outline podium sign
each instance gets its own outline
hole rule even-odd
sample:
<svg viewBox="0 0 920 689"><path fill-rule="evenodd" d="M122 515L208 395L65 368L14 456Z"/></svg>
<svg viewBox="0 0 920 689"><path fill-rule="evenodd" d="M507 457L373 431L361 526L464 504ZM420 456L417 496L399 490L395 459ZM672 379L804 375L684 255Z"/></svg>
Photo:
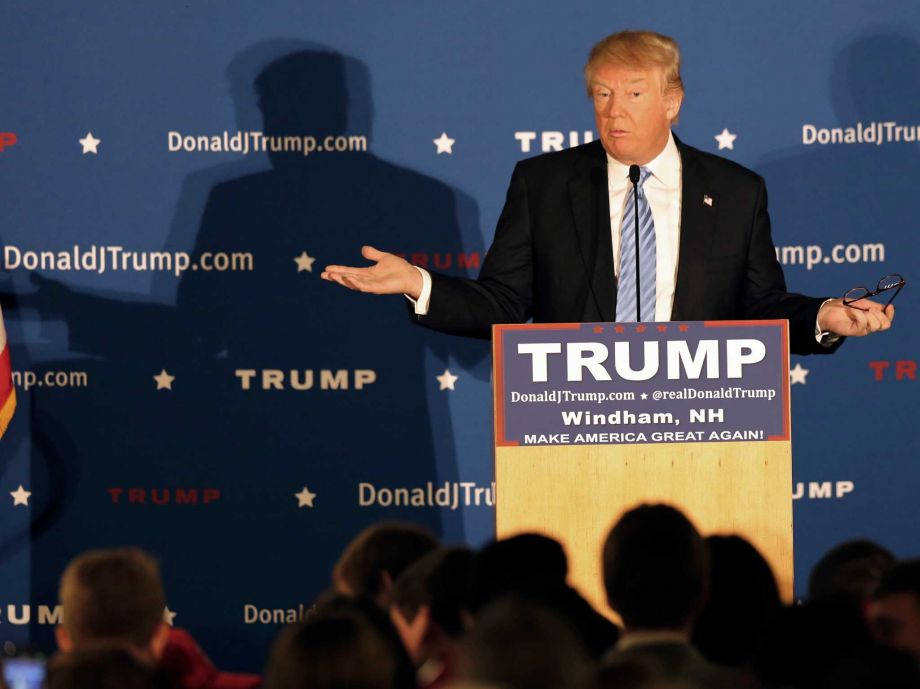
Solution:
<svg viewBox="0 0 920 689"><path fill-rule="evenodd" d="M560 539L568 547L573 581L599 608L604 609L599 551L608 529L623 511L643 502L667 502L683 509L703 533L739 533L753 542L771 563L785 597L792 596L792 520L788 325L786 321L722 321L637 324L555 324L494 326L493 337L496 468L496 527L499 537L536 529Z"/></svg>
<svg viewBox="0 0 920 689"><path fill-rule="evenodd" d="M601 444L664 442L759 441L789 439L788 358L786 321L768 321L750 325L727 322L668 323L647 325L557 324L550 326L497 326L495 331L496 441L498 445Z"/></svg>

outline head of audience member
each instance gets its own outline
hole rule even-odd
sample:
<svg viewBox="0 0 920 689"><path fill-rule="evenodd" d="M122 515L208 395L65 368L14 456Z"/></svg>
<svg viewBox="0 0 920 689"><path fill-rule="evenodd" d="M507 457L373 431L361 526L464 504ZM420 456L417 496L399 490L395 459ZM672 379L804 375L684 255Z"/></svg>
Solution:
<svg viewBox="0 0 920 689"><path fill-rule="evenodd" d="M157 674L151 666L142 662L133 654L123 649L111 648L96 648L89 650L85 650L59 654L49 662L45 689L167 689L172 686L165 676Z"/></svg>
<svg viewBox="0 0 920 689"><path fill-rule="evenodd" d="M757 672L763 686L780 686L798 689L914 689L920 685L920 665L909 654L873 643L863 624L841 606L818 601L789 607L784 610L778 624L770 635L757 665Z"/></svg>
<svg viewBox="0 0 920 689"><path fill-rule="evenodd" d="M570 626L551 611L531 601L506 597L482 611L473 627L461 641L457 670L458 678L485 685L499 686L505 689L583 689L589 686L591 667Z"/></svg>
<svg viewBox="0 0 920 689"><path fill-rule="evenodd" d="M429 659L442 659L452 656L457 642L469 624L467 597L469 576L473 555L469 548L441 548L427 554L406 569L393 586L390 616L413 662L419 667Z"/></svg>
<svg viewBox="0 0 920 689"><path fill-rule="evenodd" d="M680 71L680 52L675 40L661 34L645 31L624 31L610 35L593 46L583 72L588 92L593 101L599 137L608 155L625 165L646 165L664 149L670 135L671 126L677 122L684 92Z"/></svg>
<svg viewBox="0 0 920 689"><path fill-rule="evenodd" d="M755 673L765 681L766 687L775 685L806 688L821 687L827 674L839 659L855 654L871 645L871 639L864 623L838 605L810 601L803 604L786 607L781 612L774 626L768 632L764 643L754 662Z"/></svg>
<svg viewBox="0 0 920 689"><path fill-rule="evenodd" d="M709 553L709 578L707 599L695 623L692 636L693 643L710 661L723 665L737 667L748 666L764 641L767 632L783 609L777 585L770 566L753 545L739 536L709 536L705 540Z"/></svg>
<svg viewBox="0 0 920 689"><path fill-rule="evenodd" d="M896 560L893 554L883 547L869 540L861 539L845 542L833 548L822 557L813 569L808 581L808 598L812 601L829 603L842 606L854 614L861 616L863 608L885 571L894 565Z"/></svg>
<svg viewBox="0 0 920 689"><path fill-rule="evenodd" d="M566 554L560 542L547 536L534 533L525 533L489 543L476 553L472 567L470 589L470 604L473 610L477 610L505 595L511 594L524 595L543 592L566 586L568 563Z"/></svg>
<svg viewBox="0 0 920 689"><path fill-rule="evenodd" d="M349 596L369 596L385 609L389 608L392 585L408 566L427 553L438 547L438 540L426 529L416 524L397 522L382 522L368 527L350 542L333 568L333 585L336 592Z"/></svg>
<svg viewBox="0 0 920 689"><path fill-rule="evenodd" d="M364 597L350 598L342 596L333 596L318 604L305 620L289 626L279 636L272 647L264 677L265 689L415 689L414 670L386 613L373 601Z"/></svg>
<svg viewBox="0 0 920 689"><path fill-rule="evenodd" d="M355 615L371 625L388 645L396 662L395 682L397 687L407 687L415 689L416 669L387 610L383 609L375 600L367 596L352 597L332 592L319 600L310 612L309 619L317 619L330 616Z"/></svg>
<svg viewBox="0 0 920 689"><path fill-rule="evenodd" d="M708 574L708 555L706 545L695 527L679 510L665 504L645 504L624 513L607 536L603 550L603 574L608 603L620 615L627 633L642 631L669 631L689 634L705 599Z"/></svg>
<svg viewBox="0 0 920 689"><path fill-rule="evenodd" d="M815 686L831 689L917 689L920 685L920 666L911 656L893 649L873 644L842 654L835 658L823 672L820 684L802 685L804 689L811 689Z"/></svg>
<svg viewBox="0 0 920 689"><path fill-rule="evenodd" d="M141 660L152 663L160 659L170 630L163 620L166 600L157 564L151 557L137 548L89 551L70 561L61 578L59 596L62 607L62 624L55 630L59 649L65 652L105 647L119 648L130 651Z"/></svg>
<svg viewBox="0 0 920 689"><path fill-rule="evenodd" d="M866 610L867 619L874 637L882 644L909 654L920 660L920 560L911 560L896 564L883 574L874 591Z"/></svg>
<svg viewBox="0 0 920 689"><path fill-rule="evenodd" d="M915 659L905 653L873 644L838 656L824 672L820 687L831 689L917 689L920 685L920 667Z"/></svg>
<svg viewBox="0 0 920 689"><path fill-rule="evenodd" d="M619 629L591 606L578 592L567 583L568 561L563 546L557 541L545 535L527 533L492 542L475 554L470 581L470 608L473 614L503 597L511 595L537 603L551 610L571 626L584 649L591 657L600 658L619 640Z"/></svg>

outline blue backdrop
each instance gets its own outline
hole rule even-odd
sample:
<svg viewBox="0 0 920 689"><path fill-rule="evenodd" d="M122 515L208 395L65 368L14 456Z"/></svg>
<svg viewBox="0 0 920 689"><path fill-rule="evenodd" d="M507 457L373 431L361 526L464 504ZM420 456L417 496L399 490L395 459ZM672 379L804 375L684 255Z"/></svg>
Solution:
<svg viewBox="0 0 920 689"><path fill-rule="evenodd" d="M0 638L50 647L58 576L68 559L87 548L137 543L161 561L171 612L226 669L259 670L282 616L299 613L328 582L331 565L343 546L362 526L384 518L424 523L449 541L479 544L492 535L492 502L472 488L492 488L490 366L487 344L434 334L409 325L402 297L372 299L320 281L322 265L357 261L362 243L405 254L420 264L472 277L494 232L513 164L521 158L593 138L593 114L580 75L589 47L605 34L626 28L651 28L675 37L683 48L686 97L677 131L684 141L751 167L767 178L776 243L792 290L835 295L893 272L910 274L919 254L916 224L920 106L920 7L915 1L778 3L696 2L249 2L19 3L9 6L0 27L0 183L2 187L2 299L21 407L0 447ZM797 590L822 552L846 537L869 536L903 555L916 554L916 372L918 315L910 284L899 298L897 324L888 333L849 342L832 358L793 358L794 486ZM416 504L396 505L395 488L424 488ZM456 484L462 501L457 509L437 505Z"/></svg>

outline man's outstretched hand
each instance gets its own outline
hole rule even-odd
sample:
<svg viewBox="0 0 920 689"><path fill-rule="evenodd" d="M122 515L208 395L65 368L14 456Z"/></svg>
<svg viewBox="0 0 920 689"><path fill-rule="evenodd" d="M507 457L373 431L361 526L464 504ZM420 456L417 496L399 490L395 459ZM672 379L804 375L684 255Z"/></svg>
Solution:
<svg viewBox="0 0 920 689"><path fill-rule="evenodd" d="M404 294L416 300L421 294L423 283L421 273L407 261L396 255L380 251L370 246L363 246L361 252L363 257L374 262L374 265L362 268L337 265L328 265L320 275L324 280L336 282L353 290L375 294Z"/></svg>
<svg viewBox="0 0 920 689"><path fill-rule="evenodd" d="M823 304L818 313L818 326L822 332L829 332L842 336L863 336L890 328L894 317L894 305L889 305L886 309L880 304L867 299L861 299L852 306L845 306L842 299L833 299Z"/></svg>

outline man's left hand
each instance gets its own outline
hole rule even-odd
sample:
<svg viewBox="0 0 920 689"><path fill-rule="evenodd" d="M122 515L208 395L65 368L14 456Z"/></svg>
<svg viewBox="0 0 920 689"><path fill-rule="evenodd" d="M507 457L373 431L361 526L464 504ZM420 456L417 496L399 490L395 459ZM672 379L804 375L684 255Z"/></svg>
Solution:
<svg viewBox="0 0 920 689"><path fill-rule="evenodd" d="M890 328L894 317L895 310L893 305L885 307L868 299L862 299L849 306L844 305L842 299L831 299L821 306L818 315L818 326L822 332L829 332L846 337L863 336Z"/></svg>

